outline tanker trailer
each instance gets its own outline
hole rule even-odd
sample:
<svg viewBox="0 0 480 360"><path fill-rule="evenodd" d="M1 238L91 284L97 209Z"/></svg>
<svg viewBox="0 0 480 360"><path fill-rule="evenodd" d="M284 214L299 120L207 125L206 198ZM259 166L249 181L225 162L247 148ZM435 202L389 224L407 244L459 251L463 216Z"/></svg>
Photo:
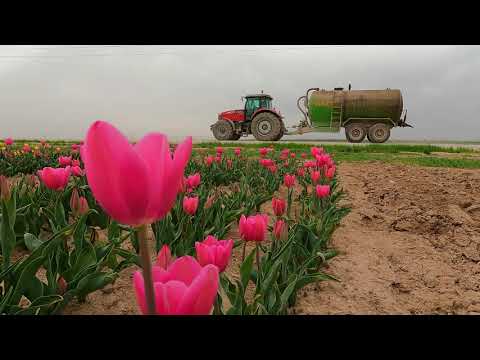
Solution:
<svg viewBox="0 0 480 360"><path fill-rule="evenodd" d="M286 136L311 132L338 132L344 127L347 140L353 143L360 143L367 137L371 143L383 143L389 139L391 127L413 127L406 123L407 110L403 111L403 101L401 91L397 89L373 90L352 90L350 85L348 91L338 87L330 91L314 88L308 89L306 95L298 98L297 105L304 117L294 132L285 132Z"/></svg>

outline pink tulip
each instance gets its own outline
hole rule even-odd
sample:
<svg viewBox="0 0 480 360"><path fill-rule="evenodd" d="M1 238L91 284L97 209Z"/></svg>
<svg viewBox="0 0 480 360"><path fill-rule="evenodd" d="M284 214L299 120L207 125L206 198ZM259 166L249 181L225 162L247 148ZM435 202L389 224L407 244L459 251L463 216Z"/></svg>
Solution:
<svg viewBox="0 0 480 360"><path fill-rule="evenodd" d="M259 153L261 157L265 157L268 153L271 150L267 148L260 148L259 151Z"/></svg>
<svg viewBox="0 0 480 360"><path fill-rule="evenodd" d="M235 148L234 152L237 157L240 156L241 152L241 149L239 148Z"/></svg>
<svg viewBox="0 0 480 360"><path fill-rule="evenodd" d="M267 169L273 174L277 172L277 166L275 165L270 165L272 166L268 166Z"/></svg>
<svg viewBox="0 0 480 360"><path fill-rule="evenodd" d="M321 176L321 175L320 171L312 171L311 175L311 179L313 184L317 184L317 183L319 180Z"/></svg>
<svg viewBox="0 0 480 360"><path fill-rule="evenodd" d="M157 259L156 265L166 270L170 265L173 261L169 246L167 245L163 245L163 246L158 254Z"/></svg>
<svg viewBox="0 0 480 360"><path fill-rule="evenodd" d="M285 212L286 207L286 203L285 200L282 199L272 198L272 208L274 213L277 217L282 216Z"/></svg>
<svg viewBox="0 0 480 360"><path fill-rule="evenodd" d="M217 154L215 157L215 162L220 163L221 163L222 160L221 155L222 154Z"/></svg>
<svg viewBox="0 0 480 360"><path fill-rule="evenodd" d="M224 151L224 149L220 146L216 148L216 151L217 155L218 155L222 156L221 155Z"/></svg>
<svg viewBox="0 0 480 360"><path fill-rule="evenodd" d="M6 138L4 141L4 142L6 146L10 146L13 145L14 142L12 138Z"/></svg>
<svg viewBox="0 0 480 360"><path fill-rule="evenodd" d="M305 174L305 170L302 168L298 168L297 170L297 174L299 177L303 177Z"/></svg>
<svg viewBox="0 0 480 360"><path fill-rule="evenodd" d="M11 196L12 186L12 182L3 175L0 175L0 199L6 201L10 200Z"/></svg>
<svg viewBox="0 0 480 360"><path fill-rule="evenodd" d="M195 173L195 174L188 176L185 182L187 187L194 189L200 185L201 179L200 173Z"/></svg>
<svg viewBox="0 0 480 360"><path fill-rule="evenodd" d="M183 209L185 212L186 213L192 216L196 213L198 206L199 200L198 196L196 197L184 197L183 202Z"/></svg>
<svg viewBox="0 0 480 360"><path fill-rule="evenodd" d="M80 197L78 193L77 189L74 189L71 196L70 203L70 207L74 216L81 216L85 214L89 211L89 208L88 203L85 197Z"/></svg>
<svg viewBox="0 0 480 360"><path fill-rule="evenodd" d="M72 160L72 164L70 165L75 166L79 166L80 168L80 161L78 160Z"/></svg>
<svg viewBox="0 0 480 360"><path fill-rule="evenodd" d="M312 168L316 167L316 162L312 160L309 160L305 161L303 166L306 168Z"/></svg>
<svg viewBox="0 0 480 360"><path fill-rule="evenodd" d="M22 149L23 151L23 152L27 153L31 151L31 146L30 148L29 144L24 144Z"/></svg>
<svg viewBox="0 0 480 360"><path fill-rule="evenodd" d="M71 167L72 173L73 175L77 177L82 177L84 175L84 171L78 166L73 166Z"/></svg>
<svg viewBox="0 0 480 360"><path fill-rule="evenodd" d="M336 168L337 167L334 166L330 167L326 170L325 175L328 179L332 179L333 178L335 174Z"/></svg>
<svg viewBox="0 0 480 360"><path fill-rule="evenodd" d="M290 153L290 157L292 158L296 158L296 153L292 153L294 152Z"/></svg>
<svg viewBox="0 0 480 360"><path fill-rule="evenodd" d="M330 192L330 186L328 185L317 185L316 188L316 194L318 198L323 198L328 196Z"/></svg>
<svg viewBox="0 0 480 360"><path fill-rule="evenodd" d="M281 154L279 158L281 159L279 160L283 160L281 161L288 159L288 154Z"/></svg>
<svg viewBox="0 0 480 360"><path fill-rule="evenodd" d="M285 166L283 167L288 167L289 165L288 160L286 160L283 165Z"/></svg>
<svg viewBox="0 0 480 360"><path fill-rule="evenodd" d="M166 270L158 266L152 266L152 274L157 315L207 315L211 312L217 293L219 281L219 275L218 268L214 265L209 264L203 267L191 256L183 256L174 261ZM145 292L143 275L140 271L136 271L133 276L133 280L137 301L141 311L144 315L148 313Z"/></svg>
<svg viewBox="0 0 480 360"><path fill-rule="evenodd" d="M69 178L71 173L71 168L68 166L64 168L56 168L46 167L38 171L37 173L39 177L42 181L49 189L56 190L63 190L68 183Z"/></svg>
<svg viewBox="0 0 480 360"><path fill-rule="evenodd" d="M72 158L70 157L64 156L60 156L58 159L60 166L64 167L67 166L72 165Z"/></svg>
<svg viewBox="0 0 480 360"><path fill-rule="evenodd" d="M81 146L77 144L73 144L72 143L71 148L73 151L78 151L80 147Z"/></svg>
<svg viewBox="0 0 480 360"><path fill-rule="evenodd" d="M277 238L277 240L281 239L286 229L286 224L283 220L279 219L278 219L274 225L273 230L273 234L276 240Z"/></svg>
<svg viewBox="0 0 480 360"><path fill-rule="evenodd" d="M261 214L245 217L245 215L241 216L239 224L239 232L243 240L248 241L262 242L265 238L265 234L268 224L268 219L267 215Z"/></svg>
<svg viewBox="0 0 480 360"><path fill-rule="evenodd" d="M201 266L205 266L209 264L216 265L220 273L225 271L230 259L234 243L232 239L226 240L219 240L214 237L210 235L202 242L196 242L195 245L197 257L198 261Z"/></svg>
<svg viewBox="0 0 480 360"><path fill-rule="evenodd" d="M316 163L318 167L321 167L329 163L331 160L329 155L317 155L316 158Z"/></svg>
<svg viewBox="0 0 480 360"><path fill-rule="evenodd" d="M266 167L273 166L275 164L273 160L271 159L260 159L259 161L262 166Z"/></svg>
<svg viewBox="0 0 480 360"><path fill-rule="evenodd" d="M206 166L211 166L214 161L214 157L211 155L207 156L205 159L205 163L208 165Z"/></svg>
<svg viewBox="0 0 480 360"><path fill-rule="evenodd" d="M284 185L289 188L293 187L295 183L295 175L286 174L284 177Z"/></svg>
<svg viewBox="0 0 480 360"><path fill-rule="evenodd" d="M315 156L322 154L324 152L323 148L313 147L311 149L311 153L313 157L317 157Z"/></svg>
<svg viewBox="0 0 480 360"><path fill-rule="evenodd" d="M148 134L133 146L118 130L107 122L97 121L90 126L84 144L81 148L81 155L89 185L96 199L102 207L112 218L121 223L133 226L148 224L164 217L172 207L176 199L184 173L185 167L190 157L192 149L192 140L189 136L184 142L178 145L172 159L167 137L159 133Z"/></svg>
<svg viewBox="0 0 480 360"><path fill-rule="evenodd" d="M307 155L306 153L302 153L301 156L302 159L304 159L308 156Z"/></svg>

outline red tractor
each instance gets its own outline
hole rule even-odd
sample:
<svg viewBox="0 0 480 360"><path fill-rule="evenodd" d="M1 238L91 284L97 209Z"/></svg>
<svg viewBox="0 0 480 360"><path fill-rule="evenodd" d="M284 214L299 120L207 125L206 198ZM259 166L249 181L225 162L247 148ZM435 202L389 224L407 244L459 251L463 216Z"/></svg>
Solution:
<svg viewBox="0 0 480 360"><path fill-rule="evenodd" d="M251 133L259 141L278 141L287 132L281 116L279 112L272 108L272 96L263 94L248 95L241 98L246 100L244 109L224 111L218 115L218 121L210 127L215 138L222 141L229 140L237 140L242 136L247 136Z"/></svg>

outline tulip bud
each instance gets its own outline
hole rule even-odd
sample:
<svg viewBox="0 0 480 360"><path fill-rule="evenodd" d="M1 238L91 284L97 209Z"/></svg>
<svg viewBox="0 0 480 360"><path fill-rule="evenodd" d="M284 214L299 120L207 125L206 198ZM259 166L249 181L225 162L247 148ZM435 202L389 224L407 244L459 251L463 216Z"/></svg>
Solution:
<svg viewBox="0 0 480 360"><path fill-rule="evenodd" d="M215 198L212 194L212 196L209 196L206 201L204 207L206 209L208 209L214 204Z"/></svg>
<svg viewBox="0 0 480 360"><path fill-rule="evenodd" d="M216 151L217 155L221 156L222 152L223 154L224 149L220 146L216 148Z"/></svg>
<svg viewBox="0 0 480 360"><path fill-rule="evenodd" d="M313 184L317 184L318 180L319 182L320 176L321 176L320 171L312 171L311 175L311 179Z"/></svg>
<svg viewBox="0 0 480 360"><path fill-rule="evenodd" d="M275 225L274 223L273 234L276 240L279 240L284 238L287 229L286 224L283 220L280 219L276 221Z"/></svg>
<svg viewBox="0 0 480 360"><path fill-rule="evenodd" d="M278 217L283 215L285 211L286 207L286 203L285 200L282 199L272 198L272 207L274 214Z"/></svg>
<svg viewBox="0 0 480 360"><path fill-rule="evenodd" d="M227 168L230 168L228 169L232 168L233 163L231 159L227 159Z"/></svg>
<svg viewBox="0 0 480 360"><path fill-rule="evenodd" d="M166 270L168 267L173 261L169 246L167 245L163 245L163 246L158 254L157 259L157 265Z"/></svg>
<svg viewBox="0 0 480 360"><path fill-rule="evenodd" d="M70 200L70 207L71 209L73 214L76 215L78 212L80 198L78 192L76 188L72 191L72 192Z"/></svg>
<svg viewBox="0 0 480 360"><path fill-rule="evenodd" d="M11 185L10 181L5 177L6 176L0 175L0 196L1 200L7 201L10 200L11 196Z"/></svg>
<svg viewBox="0 0 480 360"><path fill-rule="evenodd" d="M305 172L303 168L298 168L297 170L297 174L299 177L303 177L305 174Z"/></svg>
<svg viewBox="0 0 480 360"><path fill-rule="evenodd" d="M328 185L317 185L316 188L316 194L318 198L323 198L328 196L330 192L330 186Z"/></svg>
<svg viewBox="0 0 480 360"><path fill-rule="evenodd" d="M284 185L289 188L293 187L295 183L295 175L286 174L284 178Z"/></svg>
<svg viewBox="0 0 480 360"><path fill-rule="evenodd" d="M196 213L198 206L199 198L197 197L184 197L183 202L183 209L185 212L186 213L192 216Z"/></svg>
<svg viewBox="0 0 480 360"><path fill-rule="evenodd" d="M237 157L240 156L241 152L241 149L239 148L235 148L234 152Z"/></svg>
<svg viewBox="0 0 480 360"><path fill-rule="evenodd" d="M85 214L89 211L89 207L88 202L85 197L81 197L79 198L78 209L78 215L81 216Z"/></svg>
<svg viewBox="0 0 480 360"><path fill-rule="evenodd" d="M328 179L332 179L334 177L336 169L335 165L332 165L334 166L328 168L325 173L325 175Z"/></svg>
<svg viewBox="0 0 480 360"><path fill-rule="evenodd" d="M57 279L57 284L58 294L61 295L65 294L67 290L68 286L68 285L64 278L63 277L59 277L58 281Z"/></svg>

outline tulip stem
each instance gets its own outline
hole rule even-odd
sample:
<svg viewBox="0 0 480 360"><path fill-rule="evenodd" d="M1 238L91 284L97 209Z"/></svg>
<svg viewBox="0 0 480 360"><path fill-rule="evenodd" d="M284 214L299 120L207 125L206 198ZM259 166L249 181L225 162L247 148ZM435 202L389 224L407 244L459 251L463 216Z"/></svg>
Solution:
<svg viewBox="0 0 480 360"><path fill-rule="evenodd" d="M245 259L246 249L246 241L244 241L242 256L242 264Z"/></svg>
<svg viewBox="0 0 480 360"><path fill-rule="evenodd" d="M259 243L257 241L256 246L256 255L257 269L260 274L260 260L259 251L260 251L259 247Z"/></svg>
<svg viewBox="0 0 480 360"><path fill-rule="evenodd" d="M143 272L144 283L147 305L148 315L155 315L156 311L153 284L151 265L151 261L148 248L147 239L147 229L146 225L143 225L138 228L138 234L140 253L140 258L142 266Z"/></svg>

